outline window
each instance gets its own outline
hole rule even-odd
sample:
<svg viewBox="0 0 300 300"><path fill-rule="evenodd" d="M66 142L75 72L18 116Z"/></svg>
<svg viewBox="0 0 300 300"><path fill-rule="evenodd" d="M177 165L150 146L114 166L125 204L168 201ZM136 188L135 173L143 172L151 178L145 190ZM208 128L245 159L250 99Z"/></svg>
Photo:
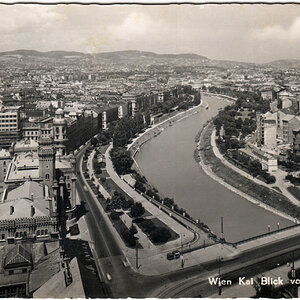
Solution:
<svg viewBox="0 0 300 300"><path fill-rule="evenodd" d="M2 234L1 236L3 241L5 238L5 234Z"/></svg>
<svg viewBox="0 0 300 300"><path fill-rule="evenodd" d="M49 180L50 179L50 175L48 174L49 173L45 174L45 180Z"/></svg>
<svg viewBox="0 0 300 300"><path fill-rule="evenodd" d="M37 230L37 236L41 235L40 234L40 230Z"/></svg>
<svg viewBox="0 0 300 300"><path fill-rule="evenodd" d="M9 270L9 275L13 275L14 274L14 270Z"/></svg>
<svg viewBox="0 0 300 300"><path fill-rule="evenodd" d="M25 268L23 268L22 271L22 273L27 273L27 269Z"/></svg>
<svg viewBox="0 0 300 300"><path fill-rule="evenodd" d="M6 161L4 161L3 164L3 166L6 166Z"/></svg>

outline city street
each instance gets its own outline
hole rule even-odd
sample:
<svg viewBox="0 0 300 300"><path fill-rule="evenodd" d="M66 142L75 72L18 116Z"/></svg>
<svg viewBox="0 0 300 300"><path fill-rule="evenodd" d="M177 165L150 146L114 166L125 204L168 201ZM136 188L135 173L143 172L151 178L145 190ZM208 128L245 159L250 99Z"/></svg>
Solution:
<svg viewBox="0 0 300 300"><path fill-rule="evenodd" d="M196 296L205 292L208 296L214 293L216 288L208 283L208 277L218 275L218 252L215 259L200 264L193 267L185 268L179 271L157 276L144 276L134 271L129 267L125 267L123 263L125 257L105 219L102 215L94 201L92 195L83 190L84 182L80 175L77 186L79 195L83 200L87 209L86 220L97 257L95 258L99 268L104 278L108 272L111 276L111 280L104 279L110 289L111 297L175 297L191 297ZM269 237L269 242L264 246L255 247L255 242L250 242L253 244L249 250L244 245L244 252L230 260L230 257L221 261L222 274L234 277L243 272L258 274L263 271L272 268L272 264L276 265L278 261L277 256L287 253L282 259L285 263L290 260L291 254L291 249L295 250L299 248L300 237L292 236L293 237L282 238L278 240ZM82 153L77 157L79 163ZM211 249L207 248L207 255Z"/></svg>

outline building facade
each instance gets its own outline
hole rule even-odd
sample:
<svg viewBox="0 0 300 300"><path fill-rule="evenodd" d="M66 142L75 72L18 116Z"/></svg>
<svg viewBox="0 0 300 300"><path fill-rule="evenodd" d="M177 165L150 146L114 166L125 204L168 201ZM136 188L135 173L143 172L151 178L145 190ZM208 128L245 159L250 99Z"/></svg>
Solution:
<svg viewBox="0 0 300 300"><path fill-rule="evenodd" d="M0 112L0 147L7 148L9 148L12 142L19 140L21 136L20 123L20 113L19 111L20 107L15 106L17 107L12 106L10 107L6 107L4 106Z"/></svg>

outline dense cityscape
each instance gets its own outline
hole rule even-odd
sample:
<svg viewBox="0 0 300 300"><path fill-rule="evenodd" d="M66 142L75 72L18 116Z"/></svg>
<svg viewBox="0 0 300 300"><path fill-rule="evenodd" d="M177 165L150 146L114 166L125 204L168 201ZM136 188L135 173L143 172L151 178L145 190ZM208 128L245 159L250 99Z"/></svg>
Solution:
<svg viewBox="0 0 300 300"><path fill-rule="evenodd" d="M0 298L175 298L208 297L217 298L248 297L291 298L299 296L300 270L299 222L300 218L300 59L283 59L260 63L216 59L193 53L165 54L140 50L102 51L93 54L76 51L42 51L22 50L0 51Z"/></svg>

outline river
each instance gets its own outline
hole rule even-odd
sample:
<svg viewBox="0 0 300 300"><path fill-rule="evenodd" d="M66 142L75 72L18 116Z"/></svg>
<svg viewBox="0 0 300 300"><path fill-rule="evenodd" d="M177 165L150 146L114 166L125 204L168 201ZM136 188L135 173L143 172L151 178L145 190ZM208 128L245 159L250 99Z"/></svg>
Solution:
<svg viewBox="0 0 300 300"><path fill-rule="evenodd" d="M196 162L193 157L193 153L196 147L195 137L205 122L218 113L218 109L222 108L229 104L227 101L212 97L202 95L203 101L208 103L209 110L202 108L200 112L194 114L170 126L159 135L142 146L141 150L135 157L138 164L141 170L149 182L159 190L164 196L174 198L175 203L180 207L184 208L191 216L199 219L208 225L214 233L220 236L221 226L221 216L224 216L224 233L227 241L234 242L268 232L268 224L272 230L276 230L279 222L280 228L292 225L292 222L277 215L258 206L229 190L208 176Z"/></svg>

